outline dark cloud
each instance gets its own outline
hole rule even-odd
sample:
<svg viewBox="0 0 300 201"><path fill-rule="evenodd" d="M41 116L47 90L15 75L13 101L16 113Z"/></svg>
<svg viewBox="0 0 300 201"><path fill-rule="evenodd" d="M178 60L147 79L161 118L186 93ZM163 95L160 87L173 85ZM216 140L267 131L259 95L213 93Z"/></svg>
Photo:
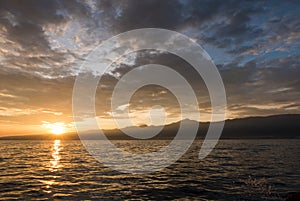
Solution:
<svg viewBox="0 0 300 201"><path fill-rule="evenodd" d="M233 0L225 2L217 0L209 1L158 1L152 0L140 1L136 0L128 1L77 1L73 2L65 1L16 1L1 1L1 23L6 29L6 39L15 43L13 48L17 49L15 44L20 44L22 48L34 54L43 52L52 55L49 57L56 57L56 53L60 55L60 62L65 61L67 56L81 57L86 54L81 54L70 48L82 43L82 46L94 44L108 37L107 33L115 34L136 28L155 27L176 30L199 39L200 44L210 44L227 52L233 57L243 57L243 54L256 54L267 49L277 40L289 42L299 37L299 31L298 12L293 12L298 9L297 2L289 2L285 4L281 2L276 4L258 1L237 1ZM54 49L49 32L53 34L53 30L49 30L49 24L61 28L60 32L66 32L63 38L58 43L60 51ZM285 5L293 10L285 14L276 15L276 11ZM26 54L23 49L19 54ZM88 47L85 51L92 49ZM56 33L53 35L62 36ZM66 52L61 50L71 50ZM71 31L73 34L66 33Z"/></svg>
<svg viewBox="0 0 300 201"><path fill-rule="evenodd" d="M63 21L63 16L57 14L58 3L55 1L50 1L44 0L36 2L37 1L23 1L14 0L10 1L0 1L1 24L5 26L7 30L7 38L20 44L21 44L23 48L31 50L36 49L39 51L43 51L49 48L48 42L44 35L42 25L50 23L58 24Z"/></svg>
<svg viewBox="0 0 300 201"><path fill-rule="evenodd" d="M133 29L140 28L151 28L156 27L158 28L177 29L179 24L181 24L184 18L182 11L183 5L176 1L168 0L162 1L144 0L146 1L133 0L131 1L127 1L123 5L122 9L120 12L120 16L117 18L117 22L115 28L121 32L126 31Z"/></svg>
<svg viewBox="0 0 300 201"><path fill-rule="evenodd" d="M81 41L76 41L76 35L72 36L68 33L64 33L68 24L80 19L82 24L91 28L95 28L92 17L91 8L83 1L76 1L72 2L68 1L54 1L50 0L32 1L21 1L17 0L7 1L4 0L0 2L0 19L1 31L0 51L5 59L3 59L2 63L4 67L17 68L23 71L38 73L49 77L68 76L72 74L70 69L75 68L77 60L81 59L81 55L71 49L72 43L78 43ZM57 41L55 37L62 37ZM79 30L72 30L76 32ZM70 29L74 29L72 26Z"/></svg>

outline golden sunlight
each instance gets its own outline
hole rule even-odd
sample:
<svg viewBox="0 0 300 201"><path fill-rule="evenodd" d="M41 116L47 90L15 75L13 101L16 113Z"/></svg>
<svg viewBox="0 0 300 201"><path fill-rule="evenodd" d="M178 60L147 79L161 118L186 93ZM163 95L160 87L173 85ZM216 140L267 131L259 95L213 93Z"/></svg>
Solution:
<svg viewBox="0 0 300 201"><path fill-rule="evenodd" d="M52 133L58 135L59 135L65 132L65 129L63 125L53 125L52 129L51 130Z"/></svg>
<svg viewBox="0 0 300 201"><path fill-rule="evenodd" d="M51 133L56 135L60 135L66 132L66 125L64 123L60 122L53 123L45 122L44 122L43 126L48 129L49 129L49 130Z"/></svg>

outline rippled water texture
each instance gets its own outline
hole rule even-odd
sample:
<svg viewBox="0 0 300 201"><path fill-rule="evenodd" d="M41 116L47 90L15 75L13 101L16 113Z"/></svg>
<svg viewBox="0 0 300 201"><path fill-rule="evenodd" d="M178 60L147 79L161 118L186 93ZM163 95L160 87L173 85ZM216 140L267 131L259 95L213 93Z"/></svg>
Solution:
<svg viewBox="0 0 300 201"><path fill-rule="evenodd" d="M0 200L122 200L126 199L153 200L187 199L196 200L281 200L290 192L300 191L300 173L299 150L300 140L222 140L211 154L203 160L198 160L198 154L202 141L196 141L191 148L179 161L167 168L155 173L143 175L122 174L103 166L87 153L80 141L18 141L0 141ZM118 146L130 151L145 152L158 148L168 143L168 141L114 141Z"/></svg>

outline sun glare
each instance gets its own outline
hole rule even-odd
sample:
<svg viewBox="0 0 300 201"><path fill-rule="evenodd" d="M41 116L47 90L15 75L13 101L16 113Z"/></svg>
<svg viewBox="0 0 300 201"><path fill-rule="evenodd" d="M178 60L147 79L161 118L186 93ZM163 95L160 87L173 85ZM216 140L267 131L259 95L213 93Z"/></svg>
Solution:
<svg viewBox="0 0 300 201"><path fill-rule="evenodd" d="M49 129L50 132L56 135L60 135L66 132L66 126L65 124L61 122L56 122L58 123L48 123L45 125L44 123L44 126L48 129Z"/></svg>
<svg viewBox="0 0 300 201"><path fill-rule="evenodd" d="M52 133L58 135L60 135L65 132L65 128L63 126L59 125L53 125L52 129L51 130Z"/></svg>

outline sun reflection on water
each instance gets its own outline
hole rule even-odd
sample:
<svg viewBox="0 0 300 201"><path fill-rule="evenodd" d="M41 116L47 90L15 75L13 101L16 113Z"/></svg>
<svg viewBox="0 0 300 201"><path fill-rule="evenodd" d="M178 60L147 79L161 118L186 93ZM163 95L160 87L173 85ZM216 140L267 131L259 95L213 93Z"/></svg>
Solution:
<svg viewBox="0 0 300 201"><path fill-rule="evenodd" d="M51 174L47 177L49 177L49 180L39 180L45 185L45 189L43 191L48 194L52 193L52 189L51 191L52 186L58 183L57 179L61 176L56 175L55 172L57 172L62 166L60 163L61 156L60 153L61 149L62 151L61 140L54 140L54 144L53 144L51 152L51 156L52 156L49 163L49 169L48 169Z"/></svg>
<svg viewBox="0 0 300 201"><path fill-rule="evenodd" d="M59 168L63 166L60 163L61 155L60 157L60 152L62 148L61 145L61 140L55 140L52 149L52 157L50 161L50 163L49 172L53 173L58 171ZM46 180L40 181L45 184L45 188L47 188L43 191L46 193L52 193L52 192L51 188L53 184L57 183L56 180L58 176L54 175L52 175L52 179L48 180Z"/></svg>
<svg viewBox="0 0 300 201"><path fill-rule="evenodd" d="M53 145L52 158L50 162L51 166L49 170L51 172L55 172L61 167L60 162L61 157L60 155L61 145L60 147L61 143L61 140L55 140Z"/></svg>

